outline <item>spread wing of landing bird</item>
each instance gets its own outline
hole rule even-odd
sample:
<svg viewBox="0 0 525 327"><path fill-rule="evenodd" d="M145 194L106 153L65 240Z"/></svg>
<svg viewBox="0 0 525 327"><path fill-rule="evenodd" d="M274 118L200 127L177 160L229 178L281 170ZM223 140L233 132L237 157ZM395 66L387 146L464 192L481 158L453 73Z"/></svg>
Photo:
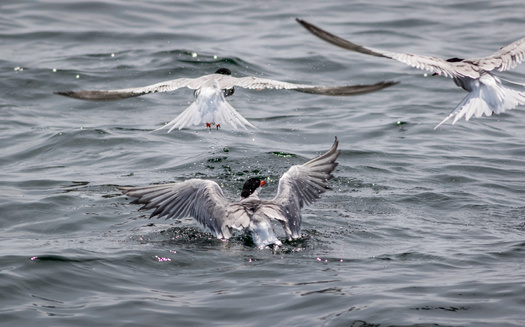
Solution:
<svg viewBox="0 0 525 327"><path fill-rule="evenodd" d="M131 203L144 205L141 209L155 209L150 216L174 218L192 217L217 237L221 239L229 239L233 230L245 230L250 233L254 242L258 247L262 247L273 244L280 245L282 244L275 234L271 222L275 220L280 222L289 241L301 237L302 216L300 212L302 208L320 198L321 194L328 190L328 181L333 178L332 173L338 164L335 162L341 151L337 149L338 141L336 137L333 145L327 152L301 165L294 165L280 177L277 194L272 200L261 200L258 195L265 182L257 178L251 178L246 181L241 192L241 201L232 202L225 197L219 185L214 181L198 179L191 179L183 182L139 187L118 187L125 195L138 198Z"/></svg>
<svg viewBox="0 0 525 327"><path fill-rule="evenodd" d="M214 73L196 78L181 78L142 87L112 90L78 91L60 91L55 93L61 95L83 100L104 101L119 100L159 92L170 92L185 87L195 90L195 100L190 106L174 119L159 129L170 127L169 132L176 128L181 129L193 125L222 127L229 125L236 129L241 127L247 130L246 126L257 128L242 116L227 102L225 98L233 95L235 86L250 89L284 89L313 94L335 96L348 96L364 94L380 90L398 83L399 82L381 82L369 85L323 86L297 84L255 77L244 77L238 78L231 76L231 71L223 67Z"/></svg>
<svg viewBox="0 0 525 327"><path fill-rule="evenodd" d="M416 68L429 71L435 74L453 78L455 84L469 93L445 119L434 128L438 127L449 119L454 117L453 124L463 116L468 121L472 116L479 117L483 115L490 116L494 113L498 114L516 107L525 104L525 92L503 86L500 79L490 72L494 70L503 71L513 68L525 59L525 37L503 47L488 57L468 59L452 58L445 60L441 58L404 53L398 53L380 50L359 45L330 33L301 19L296 19L299 23L314 35L332 44L348 50L378 57L394 59ZM523 84L509 81L508 82L521 85Z"/></svg>

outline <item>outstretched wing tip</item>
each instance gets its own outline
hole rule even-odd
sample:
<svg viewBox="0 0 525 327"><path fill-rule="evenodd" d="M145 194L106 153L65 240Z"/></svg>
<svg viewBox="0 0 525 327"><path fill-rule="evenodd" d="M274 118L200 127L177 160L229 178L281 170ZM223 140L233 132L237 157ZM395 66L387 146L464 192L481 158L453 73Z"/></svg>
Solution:
<svg viewBox="0 0 525 327"><path fill-rule="evenodd" d="M53 93L57 95L68 96L69 96L74 92L71 90L68 90L64 91L54 91Z"/></svg>
<svg viewBox="0 0 525 327"><path fill-rule="evenodd" d="M125 186L117 186L116 188L120 191L125 195L133 189L133 187Z"/></svg>
<svg viewBox="0 0 525 327"><path fill-rule="evenodd" d="M313 25L300 18L297 18L296 16L295 20L300 24L307 28L310 26L311 26Z"/></svg>
<svg viewBox="0 0 525 327"><path fill-rule="evenodd" d="M339 144L339 140L337 136L334 137L334 142L331 148L323 155L319 156L320 157L328 156L332 154L332 153L336 153L337 154L334 160L335 163L335 160L339 155L341 151L341 150L338 149Z"/></svg>

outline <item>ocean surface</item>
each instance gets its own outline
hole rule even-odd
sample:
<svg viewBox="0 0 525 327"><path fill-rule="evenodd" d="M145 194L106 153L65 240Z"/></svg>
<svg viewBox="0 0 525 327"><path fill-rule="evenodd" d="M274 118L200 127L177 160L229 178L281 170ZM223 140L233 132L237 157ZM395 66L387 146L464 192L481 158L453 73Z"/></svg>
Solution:
<svg viewBox="0 0 525 327"><path fill-rule="evenodd" d="M525 326L525 106L491 117L473 118L433 129L467 94L450 80L418 70L396 61L349 52L314 37L294 21L297 16L359 44L392 51L451 57L481 57L525 36L525 3L521 1L126 1L1 0L0 13L0 325L5 326L386 326ZM215 239L190 218L178 220L148 219L151 211L141 211L116 189L120 186L137 186L199 178L215 180L232 200L238 198L244 180L255 175L268 181L260 197L273 198L280 177L291 165L300 164L329 149L337 135L342 150L329 192L304 211L303 237L276 249L255 247L247 236L238 232L229 242ZM53 95L53 91L137 87L182 77L199 77L222 67L229 68L237 78L250 75L297 83L337 85L400 81L398 85L375 93L349 97L329 97L282 90L237 90L228 101L259 130L208 130L198 126L170 132L153 131L180 114L194 99L190 89L110 102L89 102ZM525 63L497 76L525 83ZM274 227L284 241L281 226Z"/></svg>

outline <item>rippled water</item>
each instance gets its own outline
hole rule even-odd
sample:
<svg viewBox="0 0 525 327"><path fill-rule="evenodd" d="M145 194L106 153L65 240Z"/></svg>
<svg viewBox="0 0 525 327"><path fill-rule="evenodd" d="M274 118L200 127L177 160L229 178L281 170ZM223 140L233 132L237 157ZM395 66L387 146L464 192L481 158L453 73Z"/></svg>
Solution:
<svg viewBox="0 0 525 327"><path fill-rule="evenodd" d="M525 140L523 107L500 115L444 125L432 130L466 94L448 79L428 75L397 62L344 51L315 38L293 20L298 16L351 40L381 49L451 57L473 57L491 54L500 47L524 36L524 4L520 1L369 2L321 1L202 2L76 1L7 1L0 2L0 141L0 321L7 326L168 326L230 325L245 326L522 326L525 319L524 253L525 247ZM273 197L279 176L291 165L302 163L330 147L336 135L342 150L331 191L304 212L304 237L276 251L257 248L242 233L225 243L203 232L190 218L179 221L147 220L149 212L141 212L116 190L116 186L179 181L194 177L216 180L230 197L236 198L244 179L254 175L267 178L269 184L261 196ZM174 118L193 100L190 89L115 102L84 102L53 95L55 90L135 87L180 77L195 77L213 72L220 67L230 68L236 76L252 75L293 82L325 84L360 84L395 79L402 84L373 94L345 98L316 96L285 91L251 91L238 88L230 103L261 130L209 132L199 128L148 133ZM525 64L498 75L525 83Z"/></svg>

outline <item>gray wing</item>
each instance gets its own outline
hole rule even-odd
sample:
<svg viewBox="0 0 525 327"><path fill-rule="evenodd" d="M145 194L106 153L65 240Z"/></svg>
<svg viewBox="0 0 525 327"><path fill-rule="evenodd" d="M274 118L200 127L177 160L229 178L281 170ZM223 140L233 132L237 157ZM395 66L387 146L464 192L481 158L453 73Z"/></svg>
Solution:
<svg viewBox="0 0 525 327"><path fill-rule="evenodd" d="M357 85L335 86L326 86L316 85L298 84L274 80L255 77L244 77L238 78L227 76L220 83L221 89L232 88L230 87L237 86L250 89L282 89L298 91L300 92L313 94L335 96L348 96L364 94L377 91L387 87L389 87L399 83L400 82L381 82L370 85Z"/></svg>
<svg viewBox="0 0 525 327"><path fill-rule="evenodd" d="M496 69L500 71L503 71L514 68L517 65L525 60L525 37L502 48L492 55L488 57L479 59L469 60L475 62L483 69L490 71Z"/></svg>
<svg viewBox="0 0 525 327"><path fill-rule="evenodd" d="M193 217L202 225L212 231L217 237L226 239L230 237L232 228L239 229L246 228L249 224L250 220L243 208L240 204L230 203L225 197L219 185L213 181L192 179L184 182L138 187L118 187L126 195L138 198L131 202L133 204L144 204L140 209L150 209L155 208L150 217L150 218L158 215L158 219L165 216L167 219L174 218Z"/></svg>
<svg viewBox="0 0 525 327"><path fill-rule="evenodd" d="M62 91L55 92L55 94L61 95L83 100L102 101L108 101L119 100L153 93L174 91L180 88L185 87L192 89L199 89L206 86L215 87L222 89L230 89L236 86L252 89L282 89L295 90L300 92L324 95L342 96L357 95L373 92L396 84L399 82L382 82L371 85L324 86L288 83L275 80L252 77L245 77L237 78L232 76L219 74L210 74L193 79L191 78L182 78L158 83L142 87L111 90Z"/></svg>
<svg viewBox="0 0 525 327"><path fill-rule="evenodd" d="M300 24L313 34L325 41L348 50L378 57L383 57L397 60L406 64L412 67L433 72L448 77L460 77L464 76L474 78L479 78L479 73L474 70L469 63L457 62L452 63L440 58L418 55L407 53L398 53L374 49L362 46L341 38L324 30L305 21L300 19L296 19Z"/></svg>
<svg viewBox="0 0 525 327"><path fill-rule="evenodd" d="M306 205L309 205L320 197L322 193L329 189L327 182L334 177L330 173L339 165L335 162L341 152L337 148L339 143L336 137L334 143L327 152L301 165L292 166L280 179L276 197L270 201L279 206L287 221L283 223L285 230L287 226L291 232L293 238L299 237L302 223L301 209Z"/></svg>
<svg viewBox="0 0 525 327"><path fill-rule="evenodd" d="M182 78L158 83L142 87L111 90L71 91L59 91L54 93L57 94L83 100L102 101L106 101L119 100L153 93L164 92L170 92L185 87L192 89L198 89L212 80L216 77L225 76L218 74L212 74L199 77L200 78Z"/></svg>

